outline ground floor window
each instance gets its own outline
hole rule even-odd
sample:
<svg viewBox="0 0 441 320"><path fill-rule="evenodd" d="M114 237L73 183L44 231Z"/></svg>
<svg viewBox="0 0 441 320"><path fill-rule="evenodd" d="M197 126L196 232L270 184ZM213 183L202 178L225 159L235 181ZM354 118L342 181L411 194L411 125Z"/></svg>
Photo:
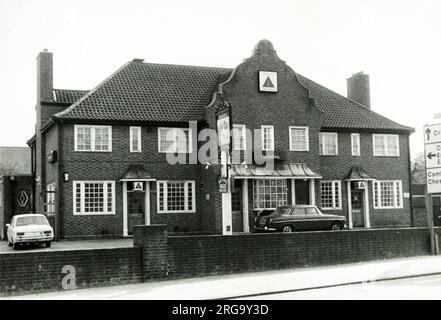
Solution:
<svg viewBox="0 0 441 320"><path fill-rule="evenodd" d="M158 212L161 213L188 212L195 212L195 181L159 181L157 183L158 193L157 191L158 203Z"/></svg>
<svg viewBox="0 0 441 320"><path fill-rule="evenodd" d="M55 183L52 183L47 185L46 202L46 212L49 213L54 213L55 211Z"/></svg>
<svg viewBox="0 0 441 320"><path fill-rule="evenodd" d="M402 200L402 181L373 181L374 205L374 209L385 209L402 208L403 205Z"/></svg>
<svg viewBox="0 0 441 320"><path fill-rule="evenodd" d="M91 214L115 214L115 181L74 181L73 184L74 189L73 192L73 200L74 214L82 214L86 215Z"/></svg>
<svg viewBox="0 0 441 320"><path fill-rule="evenodd" d="M341 194L341 181L321 181L321 206L323 210L341 210L342 206Z"/></svg>
<svg viewBox="0 0 441 320"><path fill-rule="evenodd" d="M255 179L253 187L253 204L254 210L272 209L276 209L278 206L287 205L287 184L286 179Z"/></svg>

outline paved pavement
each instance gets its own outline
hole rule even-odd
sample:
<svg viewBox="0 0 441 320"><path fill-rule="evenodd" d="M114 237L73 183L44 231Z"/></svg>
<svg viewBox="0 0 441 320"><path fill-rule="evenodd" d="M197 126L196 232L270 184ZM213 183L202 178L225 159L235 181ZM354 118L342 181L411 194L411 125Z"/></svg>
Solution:
<svg viewBox="0 0 441 320"><path fill-rule="evenodd" d="M25 252L30 251L34 252L39 251L46 251L69 250L92 249L109 248L133 247L133 238L128 238L124 239L95 240L73 241L66 241L52 242L51 248L47 248L43 245L32 245L20 247L17 251L8 246L6 241L0 241L0 253L7 252Z"/></svg>
<svg viewBox="0 0 441 320"><path fill-rule="evenodd" d="M289 269L276 271L228 275L168 281L163 281L120 286L96 288L37 294L7 298L11 299L18 299L22 298L31 299L136 299L140 300L147 299L169 299L188 300L230 298L259 298L266 297L275 292L292 292L311 289L326 286L334 286L353 283L370 283L380 280L420 275L441 274L441 256L424 256L416 257L322 267ZM350 299L350 295L338 297Z"/></svg>
<svg viewBox="0 0 441 320"><path fill-rule="evenodd" d="M357 300L441 300L441 275L431 276L410 278L395 280L375 282L352 285L339 286L335 287L319 289L302 290L277 294L254 296L246 299L273 300L342 300L346 299Z"/></svg>

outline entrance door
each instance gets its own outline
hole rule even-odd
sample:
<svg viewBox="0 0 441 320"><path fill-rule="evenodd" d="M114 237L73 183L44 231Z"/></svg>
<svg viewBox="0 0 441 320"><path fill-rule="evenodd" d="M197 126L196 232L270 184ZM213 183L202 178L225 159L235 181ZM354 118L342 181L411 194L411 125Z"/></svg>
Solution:
<svg viewBox="0 0 441 320"><path fill-rule="evenodd" d="M353 227L364 227L364 190L356 189L352 189L351 191L351 195L352 215Z"/></svg>
<svg viewBox="0 0 441 320"><path fill-rule="evenodd" d="M127 205L128 203L127 218L128 234L133 236L133 225L145 225L145 191L132 191L127 193Z"/></svg>
<svg viewBox="0 0 441 320"><path fill-rule="evenodd" d="M434 226L441 226L441 196L434 196L432 197L433 211L433 216Z"/></svg>
<svg viewBox="0 0 441 320"><path fill-rule="evenodd" d="M240 180L236 179L235 181L234 179L234 187L232 191L232 216L233 232L243 232L243 225L242 204L242 187L241 189L242 180Z"/></svg>
<svg viewBox="0 0 441 320"><path fill-rule="evenodd" d="M310 203L309 184L309 180L295 180L295 203L301 205L309 205Z"/></svg>

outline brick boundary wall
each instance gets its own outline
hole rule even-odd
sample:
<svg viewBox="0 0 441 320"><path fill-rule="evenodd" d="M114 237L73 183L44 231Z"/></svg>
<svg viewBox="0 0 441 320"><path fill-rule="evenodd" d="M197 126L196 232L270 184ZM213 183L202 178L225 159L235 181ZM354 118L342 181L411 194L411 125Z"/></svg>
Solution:
<svg viewBox="0 0 441 320"><path fill-rule="evenodd" d="M183 278L188 277L281 269L287 268L317 266L415 256L430 254L429 230L425 228L413 228L356 230L337 232L303 232L287 234L246 234L227 236L214 235L210 236L194 236L168 237L165 226L158 225L154 226L136 226L135 245L142 245L143 241L150 242L148 247L142 248L156 248L154 256L150 255L147 263L149 270L155 270L144 280ZM145 239L137 239L140 235Z"/></svg>
<svg viewBox="0 0 441 320"><path fill-rule="evenodd" d="M77 289L103 286L125 284L142 282L142 263L140 247L129 248L94 249L34 252L26 252L0 253L0 296L30 293L46 291L57 291L62 290L62 279L67 275L61 271L63 266L70 265L75 267Z"/></svg>
<svg viewBox="0 0 441 320"><path fill-rule="evenodd" d="M66 274L61 273L64 265L71 265L75 267L77 288L85 288L201 276L282 269L287 268L327 265L423 255L430 254L429 230L425 228L415 228L356 230L336 232L303 232L287 234L240 234L228 236L214 235L182 236L168 236L166 225L134 226L134 247L124 248L0 253L0 296L47 291L58 291L63 289L61 283ZM441 228L437 228L436 232L441 234Z"/></svg>

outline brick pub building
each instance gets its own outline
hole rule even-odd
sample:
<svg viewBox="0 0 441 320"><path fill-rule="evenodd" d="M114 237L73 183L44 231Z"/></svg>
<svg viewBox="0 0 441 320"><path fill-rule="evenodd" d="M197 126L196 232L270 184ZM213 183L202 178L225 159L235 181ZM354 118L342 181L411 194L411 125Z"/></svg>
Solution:
<svg viewBox="0 0 441 320"><path fill-rule="evenodd" d="M414 129L396 123L370 110L368 75L361 73L353 75L348 81L348 99L297 73L278 57L270 41L263 40L258 43L251 56L234 69L146 63L139 59L126 63L91 91L53 89L53 54L44 50L37 57L37 77L36 134L28 143L33 151L34 199L35 211L52 214L59 238L119 237L130 235L135 224L166 224L170 232L202 232L213 233L250 232L257 212L286 204L315 204L324 212L345 215L350 228L367 228L397 226L411 226L409 136ZM230 188L221 194L219 183L223 166L215 163L171 164L166 160L170 150L183 150L188 158L195 157L204 142L197 139L198 133L207 128L217 129L219 115L224 108L228 109L233 130L232 153L242 153L242 160L229 166ZM245 160L245 151L253 145L267 157L275 160L275 168L267 170L255 162L253 158ZM189 121L196 121L197 130L189 129ZM249 128L253 136L246 134Z"/></svg>

